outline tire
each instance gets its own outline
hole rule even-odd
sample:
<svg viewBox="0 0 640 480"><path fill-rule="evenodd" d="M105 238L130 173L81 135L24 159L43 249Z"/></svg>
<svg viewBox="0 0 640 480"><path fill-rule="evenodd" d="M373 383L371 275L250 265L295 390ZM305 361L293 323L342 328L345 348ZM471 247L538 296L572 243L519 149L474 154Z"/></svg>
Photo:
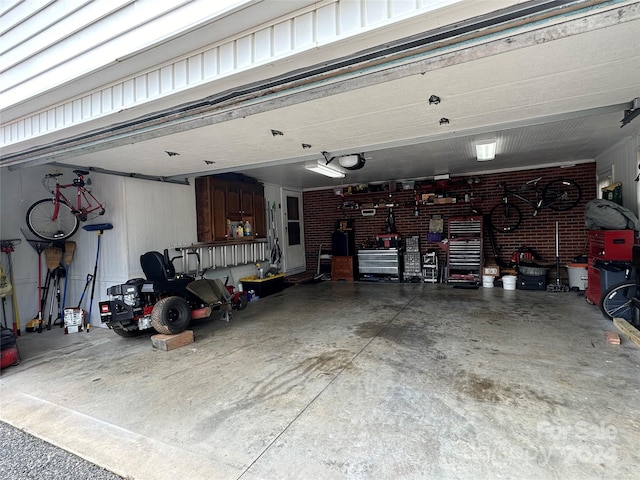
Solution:
<svg viewBox="0 0 640 480"><path fill-rule="evenodd" d="M182 332L189 325L191 318L191 311L185 299L177 296L170 296L162 299L154 305L151 315L151 321L152 325L157 332L163 334L176 334Z"/></svg>
<svg viewBox="0 0 640 480"><path fill-rule="evenodd" d="M633 304L632 299L636 297L637 289L636 282L626 281L614 285L607 289L602 295L599 304L600 309L604 316L611 320L614 318L622 318L635 325L638 324L638 310Z"/></svg>
<svg viewBox="0 0 640 480"><path fill-rule="evenodd" d="M52 218L55 206L53 199L42 199L30 206L26 215L26 222L29 230L42 239L50 241L58 241L67 239L74 235L79 227L79 220L72 212L72 208L66 203L60 201L57 219L53 222Z"/></svg>
<svg viewBox="0 0 640 480"><path fill-rule="evenodd" d="M519 208L514 204L510 204L500 203L492 208L489 215L489 221L493 229L498 232L505 233L509 233L518 228L522 220L522 214Z"/></svg>
<svg viewBox="0 0 640 480"><path fill-rule="evenodd" d="M127 338L131 338L139 336L143 333L138 329L132 331L130 330L126 330L119 326L113 326L112 329L115 333L122 337Z"/></svg>
<svg viewBox="0 0 640 480"><path fill-rule="evenodd" d="M566 179L558 179L550 182L544 188L542 193L544 205L555 211L566 211L571 209L578 204L582 196L581 188L577 183L572 180Z"/></svg>

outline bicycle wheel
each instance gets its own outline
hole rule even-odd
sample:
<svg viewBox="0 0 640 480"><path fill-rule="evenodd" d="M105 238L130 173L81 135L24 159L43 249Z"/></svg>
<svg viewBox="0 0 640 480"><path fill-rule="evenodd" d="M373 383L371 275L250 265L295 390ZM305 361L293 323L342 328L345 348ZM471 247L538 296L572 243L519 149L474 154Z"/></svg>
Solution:
<svg viewBox="0 0 640 480"><path fill-rule="evenodd" d="M59 209L57 218L52 220L55 205L53 199L43 199L33 204L27 211L26 222L29 229L37 236L42 239L52 241L64 240L75 234L79 227L79 221L76 216L72 213L72 208L67 204L63 202L59 202Z"/></svg>
<svg viewBox="0 0 640 480"><path fill-rule="evenodd" d="M580 186L572 180L566 179L556 179L548 183L544 188L542 193L543 197L543 205L546 206L555 211L564 211L569 210L577 205L581 198L582 194Z"/></svg>
<svg viewBox="0 0 640 480"><path fill-rule="evenodd" d="M490 212L489 221L493 229L498 232L507 233L514 231L520 224L522 220L522 213L517 205L501 203L493 207Z"/></svg>
<svg viewBox="0 0 640 480"><path fill-rule="evenodd" d="M628 280L614 285L607 289L602 295L599 304L600 309L605 317L611 320L614 318L622 318L635 325L638 321L637 314L637 310L634 305L632 299L636 298L637 290L636 283Z"/></svg>

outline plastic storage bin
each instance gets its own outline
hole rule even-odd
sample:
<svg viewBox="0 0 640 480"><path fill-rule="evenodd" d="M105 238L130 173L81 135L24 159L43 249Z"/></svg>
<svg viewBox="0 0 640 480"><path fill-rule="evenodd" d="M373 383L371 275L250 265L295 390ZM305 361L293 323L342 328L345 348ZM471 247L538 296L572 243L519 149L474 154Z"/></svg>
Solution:
<svg viewBox="0 0 640 480"><path fill-rule="evenodd" d="M547 285L547 281L546 274L540 275L529 275L517 274L517 288L523 290L546 290Z"/></svg>
<svg viewBox="0 0 640 480"><path fill-rule="evenodd" d="M627 272L628 270L623 267L618 266L614 265L603 265L599 267L600 279L601 292L605 292L605 290L618 283L625 281L627 278Z"/></svg>
<svg viewBox="0 0 640 480"><path fill-rule="evenodd" d="M243 291L248 292L253 290L258 297L265 297L272 294L280 292L284 287L284 272L273 276L261 279L255 276L242 278L238 281L242 283Z"/></svg>

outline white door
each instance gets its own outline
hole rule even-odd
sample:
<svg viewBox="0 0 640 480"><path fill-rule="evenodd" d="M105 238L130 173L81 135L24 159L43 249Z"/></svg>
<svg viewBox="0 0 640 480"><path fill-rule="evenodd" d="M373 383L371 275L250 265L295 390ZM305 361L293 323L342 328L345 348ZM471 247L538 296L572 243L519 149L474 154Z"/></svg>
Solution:
<svg viewBox="0 0 640 480"><path fill-rule="evenodd" d="M304 272L306 268L306 262L304 244L304 234L302 208L302 193L298 191L287 190L283 189L282 192L283 217L284 227L284 262L285 272L287 275Z"/></svg>

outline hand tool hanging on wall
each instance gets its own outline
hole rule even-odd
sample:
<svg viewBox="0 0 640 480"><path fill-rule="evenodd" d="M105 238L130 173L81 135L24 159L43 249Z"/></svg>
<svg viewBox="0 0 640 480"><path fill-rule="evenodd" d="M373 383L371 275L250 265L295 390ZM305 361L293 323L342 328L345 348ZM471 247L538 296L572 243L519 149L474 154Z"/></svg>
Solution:
<svg viewBox="0 0 640 480"><path fill-rule="evenodd" d="M76 247L76 243L73 241L66 241L64 244L64 256L65 278L63 292L62 305L61 309L63 312L66 305L66 300L68 280L70 275L70 268L73 257Z"/></svg>
<svg viewBox="0 0 640 480"><path fill-rule="evenodd" d="M55 293L55 288L57 288L57 279L54 272L61 264L63 253L63 249L55 245L50 245L44 251L47 268L47 272L45 286L43 292L42 304L43 302L42 310L44 311L47 303L47 299L49 296L49 315L46 327L47 331L51 329L52 316L53 312L53 305ZM42 321L39 327L39 332L42 331L43 322ZM53 285L54 289L52 292L52 286Z"/></svg>
<svg viewBox="0 0 640 480"><path fill-rule="evenodd" d="M9 280L9 278L3 269L1 264L0 266L0 296L2 303L2 311L3 315L2 320L2 327L8 328L7 316L6 315L6 297L12 294L13 290L12 285Z"/></svg>
<svg viewBox="0 0 640 480"><path fill-rule="evenodd" d="M55 269L53 273L54 279L54 289L52 293L51 308L52 310L53 302L53 297L55 294L55 298L57 307L57 315L53 322L53 325L59 325L61 329L64 326L62 300L61 297L61 278L66 278L66 271L65 267L61 264ZM51 325L51 319L52 315L50 312L49 324L48 329Z"/></svg>
<svg viewBox="0 0 640 480"><path fill-rule="evenodd" d="M42 253L51 242L33 238L29 238L29 234L23 229L21 229L25 238L38 255L38 310L37 317L34 317L31 321L27 322L25 329L29 332L37 331L41 332L42 320Z"/></svg>
<svg viewBox="0 0 640 480"><path fill-rule="evenodd" d="M21 239L11 239L7 240L0 240L0 250L8 255L8 266L9 280L13 288L12 292L13 322L13 332L15 336L20 336L20 326L18 304L16 290L13 275L13 270L11 257L11 253L15 250L15 246L21 243Z"/></svg>
<svg viewBox="0 0 640 480"><path fill-rule="evenodd" d="M90 302L90 306L88 316L86 323L86 331L88 332L90 328L91 322L91 315L95 289L95 285L97 273L99 259L100 249L100 245L101 237L105 230L113 229L113 225L109 223L104 223L102 224L86 225L82 228L87 231L98 231L98 237L96 257L94 268L91 295Z"/></svg>

